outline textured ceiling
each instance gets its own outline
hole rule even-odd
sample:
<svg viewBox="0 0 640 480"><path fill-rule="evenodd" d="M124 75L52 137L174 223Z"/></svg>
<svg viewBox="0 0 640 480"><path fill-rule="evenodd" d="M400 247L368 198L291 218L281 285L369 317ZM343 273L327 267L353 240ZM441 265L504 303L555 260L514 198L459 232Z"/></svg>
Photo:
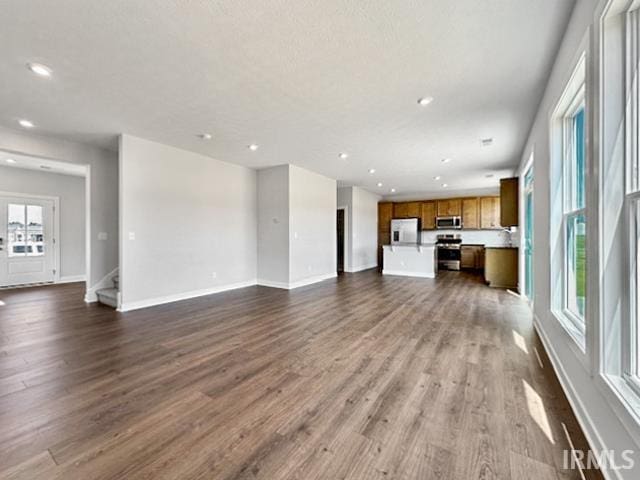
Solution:
<svg viewBox="0 0 640 480"><path fill-rule="evenodd" d="M0 2L0 124L16 129L19 117L36 123L36 132L103 146L114 146L117 133L124 132L209 155L214 158L253 167L292 163L338 179L342 185L359 185L386 194L394 186L400 194L440 191L444 180L452 191L495 186L499 177L511 173L518 160L574 0L369 0L296 0L157 0L11 0ZM27 61L47 64L55 71L51 79L37 78L24 67ZM428 95L436 98L428 107L418 106L417 98ZM494 137L492 147L481 147L480 138ZM210 132L212 140L200 140L196 134ZM246 148L251 142L261 146L255 153ZM337 158L342 151L349 152L348 160ZM447 164L440 163L445 156L453 160Z"/></svg>

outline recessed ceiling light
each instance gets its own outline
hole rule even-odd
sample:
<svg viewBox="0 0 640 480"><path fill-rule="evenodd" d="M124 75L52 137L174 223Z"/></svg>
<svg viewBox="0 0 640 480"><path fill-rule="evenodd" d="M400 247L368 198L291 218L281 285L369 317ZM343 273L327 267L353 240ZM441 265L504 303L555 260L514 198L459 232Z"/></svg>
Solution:
<svg viewBox="0 0 640 480"><path fill-rule="evenodd" d="M485 177L488 178L493 178L494 176L494 174L486 174Z"/></svg>
<svg viewBox="0 0 640 480"><path fill-rule="evenodd" d="M208 133L202 133L197 136L204 140L210 140L212 137L212 135Z"/></svg>
<svg viewBox="0 0 640 480"><path fill-rule="evenodd" d="M378 182L377 185L378 187L382 187L383 185L383 183L382 182Z"/></svg>
<svg viewBox="0 0 640 480"><path fill-rule="evenodd" d="M248 149L252 151L255 151L260 147L256 144L250 144L248 147Z"/></svg>
<svg viewBox="0 0 640 480"><path fill-rule="evenodd" d="M22 119L18 122L22 127L27 128L33 128L34 126L34 124L30 121L25 119Z"/></svg>
<svg viewBox="0 0 640 480"><path fill-rule="evenodd" d="M443 188L447 188L448 186L448 184L447 183L443 183L442 186Z"/></svg>
<svg viewBox="0 0 640 480"><path fill-rule="evenodd" d="M339 154L339 158L345 160L343 159L347 159L349 155L347 153L343 152Z"/></svg>
<svg viewBox="0 0 640 480"><path fill-rule="evenodd" d="M418 104L422 106L426 106L430 104L434 99L430 96L426 96L418 99Z"/></svg>
<svg viewBox="0 0 640 480"><path fill-rule="evenodd" d="M433 179L436 180L436 181L441 179L441 176L437 175L438 176L434 176Z"/></svg>
<svg viewBox="0 0 640 480"><path fill-rule="evenodd" d="M377 171L373 168L372 168L367 171L371 174L373 174Z"/></svg>
<svg viewBox="0 0 640 480"><path fill-rule="evenodd" d="M40 76L45 77L50 77L52 73L52 69L47 66L42 64L36 63L28 63L27 68L34 73Z"/></svg>
<svg viewBox="0 0 640 480"><path fill-rule="evenodd" d="M391 188L390 191L391 193L395 193L396 191L396 189L395 188Z"/></svg>
<svg viewBox="0 0 640 480"><path fill-rule="evenodd" d="M448 163L452 160L449 158L444 158L440 161L443 163Z"/></svg>
<svg viewBox="0 0 640 480"><path fill-rule="evenodd" d="M493 141L493 138L483 138L485 139L481 139L481 142L482 146L488 146L492 145Z"/></svg>
<svg viewBox="0 0 640 480"><path fill-rule="evenodd" d="M12 164L16 163L16 160L15 160L11 158L7 158L6 161L8 163Z"/></svg>

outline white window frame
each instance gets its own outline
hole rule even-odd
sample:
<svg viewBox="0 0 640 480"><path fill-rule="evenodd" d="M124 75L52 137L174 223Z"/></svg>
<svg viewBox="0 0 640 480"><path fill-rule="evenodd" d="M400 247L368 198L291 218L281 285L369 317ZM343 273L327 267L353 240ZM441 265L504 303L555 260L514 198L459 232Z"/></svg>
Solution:
<svg viewBox="0 0 640 480"><path fill-rule="evenodd" d="M550 257L551 285L552 290L558 289L559 295L552 300L552 313L578 345L583 354L586 352L586 326L588 315L588 301L585 307L584 319L578 316L568 308L568 273L569 269L568 242L569 221L583 214L587 222L586 212L588 192L585 184L585 201L583 207L577 208L571 202L570 174L573 167L573 117L581 108L585 108L585 140L588 134L588 108L586 100L586 52L580 56L564 91L554 111L552 118L552 162L558 166L551 169L551 185L559 185L562 191L559 197L551 198L552 222L554 217L560 222L560 226L550 230L552 246L560 235L561 252ZM585 166L589 160L589 150L585 144ZM561 272L560 280L554 277L554 272Z"/></svg>
<svg viewBox="0 0 640 480"><path fill-rule="evenodd" d="M640 86L636 75L640 70L640 51L639 47L640 23L640 8L636 6L627 11L625 19L627 56L625 81L629 99L625 116L625 193L623 203L625 239L628 256L624 273L629 287L623 298L625 306L624 308L623 327L628 334L628 341L622 343L623 378L639 398L640 396L640 362L638 358L640 351L639 337L640 333L640 316L638 310L638 276L639 272L638 257L638 236L640 232L640 188L637 168L640 167Z"/></svg>
<svg viewBox="0 0 640 480"><path fill-rule="evenodd" d="M585 334L586 316L582 319L569 308L569 275L570 271L569 244L569 234L570 222L582 215L586 218L586 198L582 207L573 206L573 187L572 183L576 174L573 170L575 166L574 135L574 118L580 109L585 109L585 123L586 115L585 82L581 86L574 96L569 106L565 111L563 117L563 174L563 210L562 217L563 255L563 296L562 313L583 336ZM586 184L584 189L586 195Z"/></svg>

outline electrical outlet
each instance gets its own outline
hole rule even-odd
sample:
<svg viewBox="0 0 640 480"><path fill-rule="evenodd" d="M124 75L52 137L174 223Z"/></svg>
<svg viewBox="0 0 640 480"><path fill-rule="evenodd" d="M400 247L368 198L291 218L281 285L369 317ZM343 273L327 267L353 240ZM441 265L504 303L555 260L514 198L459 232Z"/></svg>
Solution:
<svg viewBox="0 0 640 480"><path fill-rule="evenodd" d="M108 239L108 235L107 232L99 232L98 235L98 240L102 241L106 241Z"/></svg>
<svg viewBox="0 0 640 480"><path fill-rule="evenodd" d="M129 240L135 240L135 232L129 232L128 235Z"/></svg>
<svg viewBox="0 0 640 480"><path fill-rule="evenodd" d="M217 272L212 272L212 278L215 279L217 278Z"/></svg>
<svg viewBox="0 0 640 480"><path fill-rule="evenodd" d="M307 267L309 272L313 271L312 270L312 266L311 265L307 265L309 266Z"/></svg>

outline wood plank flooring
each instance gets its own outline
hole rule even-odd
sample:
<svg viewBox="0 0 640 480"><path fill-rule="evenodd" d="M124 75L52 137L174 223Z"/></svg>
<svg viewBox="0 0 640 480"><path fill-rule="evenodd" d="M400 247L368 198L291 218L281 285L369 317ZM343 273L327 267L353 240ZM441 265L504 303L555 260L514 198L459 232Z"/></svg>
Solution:
<svg viewBox="0 0 640 480"><path fill-rule="evenodd" d="M77 284L0 291L0 479L363 479L514 479L581 479L578 471L563 471L563 450L569 448L565 426L576 448L586 449L586 443L532 326L530 313L522 301L505 291L488 288L470 273L444 272L437 280L384 277L370 270L288 292L259 286L123 314L102 306L83 304L83 285ZM602 478L597 471L586 471L586 479Z"/></svg>

